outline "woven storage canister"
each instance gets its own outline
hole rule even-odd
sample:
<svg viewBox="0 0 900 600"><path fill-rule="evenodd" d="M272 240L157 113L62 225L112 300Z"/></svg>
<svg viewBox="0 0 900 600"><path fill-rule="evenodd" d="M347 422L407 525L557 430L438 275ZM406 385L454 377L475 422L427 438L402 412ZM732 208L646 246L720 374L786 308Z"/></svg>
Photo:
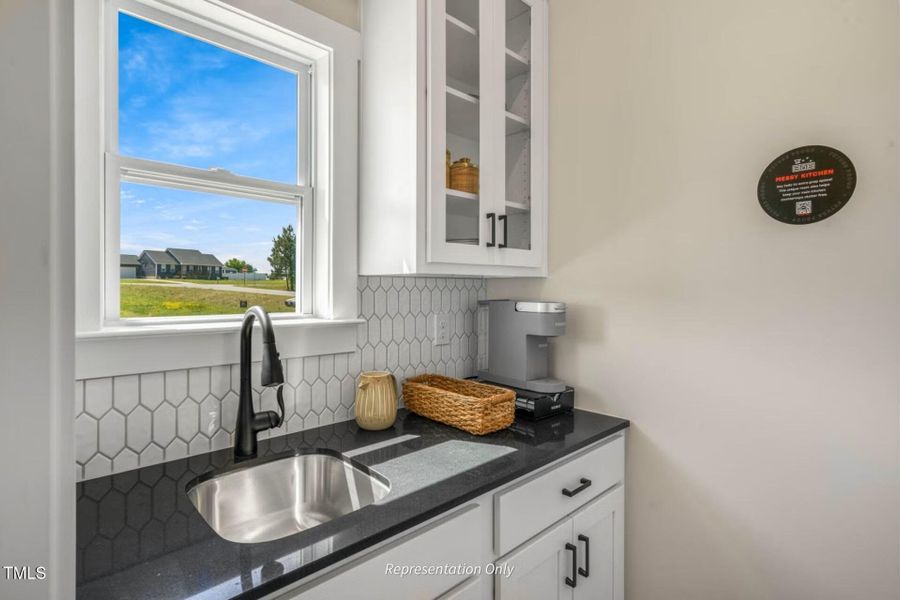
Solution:
<svg viewBox="0 0 900 600"><path fill-rule="evenodd" d="M403 385L403 398L405 406L411 411L425 417L460 429L475 435L483 435L504 429L511 425L515 416L515 393L510 390L490 385L433 374L425 374L407 379Z"/></svg>
<svg viewBox="0 0 900 600"><path fill-rule="evenodd" d="M456 190L474 194L478 194L479 184L479 168L468 158L463 158L459 159L450 166L450 182L449 187Z"/></svg>

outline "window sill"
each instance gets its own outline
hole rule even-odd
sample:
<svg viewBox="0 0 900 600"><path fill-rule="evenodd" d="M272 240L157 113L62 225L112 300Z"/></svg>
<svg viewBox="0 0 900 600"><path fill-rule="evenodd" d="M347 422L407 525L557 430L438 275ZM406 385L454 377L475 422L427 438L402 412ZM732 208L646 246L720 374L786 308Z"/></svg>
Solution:
<svg viewBox="0 0 900 600"><path fill-rule="evenodd" d="M107 327L97 331L81 332L76 335L76 379L84 379L239 363L241 321L194 322L169 322L156 325L123 325ZM282 359L351 352L356 349L357 329L362 319L331 320L315 318L273 319L278 347ZM260 360L259 327L254 327L254 339L252 360Z"/></svg>

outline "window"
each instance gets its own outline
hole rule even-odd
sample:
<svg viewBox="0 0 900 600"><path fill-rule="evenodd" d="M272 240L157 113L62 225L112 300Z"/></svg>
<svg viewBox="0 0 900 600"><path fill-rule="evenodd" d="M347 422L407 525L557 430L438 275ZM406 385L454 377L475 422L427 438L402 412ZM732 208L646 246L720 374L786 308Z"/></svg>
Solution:
<svg viewBox="0 0 900 600"><path fill-rule="evenodd" d="M74 3L75 30L76 376L81 379L235 363L239 360L240 299L224 294L236 292L275 311L282 358L351 352L356 346L358 311L356 255L359 34L289 0L243 3L241 8L216 0L88 0ZM285 279L258 279L242 261L261 272L270 272L271 239L292 228L296 246L279 245L279 255L292 254L297 293L288 296ZM290 276L289 266L278 277Z"/></svg>
<svg viewBox="0 0 900 600"><path fill-rule="evenodd" d="M105 253L105 321L163 317L203 319L242 314L249 305L259 304L271 313L312 314L313 189L310 154L313 146L311 72L309 61L274 53L212 28L133 2L113 2L107 24L112 51L107 54L106 118Z"/></svg>

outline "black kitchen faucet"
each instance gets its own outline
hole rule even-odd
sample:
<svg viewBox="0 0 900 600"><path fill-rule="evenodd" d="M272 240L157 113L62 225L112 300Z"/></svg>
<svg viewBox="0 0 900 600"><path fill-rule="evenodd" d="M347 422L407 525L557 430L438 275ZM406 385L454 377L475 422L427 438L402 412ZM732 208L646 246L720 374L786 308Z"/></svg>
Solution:
<svg viewBox="0 0 900 600"><path fill-rule="evenodd" d="M259 306L252 306L244 314L241 330L240 353L240 394L235 433L234 454L236 459L254 458L257 454L257 436L259 432L282 426L284 419L284 407L282 387L284 378L281 362L276 348L274 332L271 320L267 312ZM254 412L250 371L251 365L251 341L254 321L258 321L262 331L262 352L261 385L265 387L277 387L277 400L281 415L273 411Z"/></svg>

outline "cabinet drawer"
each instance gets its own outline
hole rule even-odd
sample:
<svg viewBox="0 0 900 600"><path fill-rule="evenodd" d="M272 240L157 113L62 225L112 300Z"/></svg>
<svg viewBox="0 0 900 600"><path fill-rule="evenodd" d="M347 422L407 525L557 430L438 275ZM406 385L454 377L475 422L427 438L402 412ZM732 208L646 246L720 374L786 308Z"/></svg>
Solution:
<svg viewBox="0 0 900 600"><path fill-rule="evenodd" d="M503 555L555 522L571 513L624 478L624 439L622 435L615 435L599 445L514 486L497 493L494 498L496 523L494 542L497 553Z"/></svg>

